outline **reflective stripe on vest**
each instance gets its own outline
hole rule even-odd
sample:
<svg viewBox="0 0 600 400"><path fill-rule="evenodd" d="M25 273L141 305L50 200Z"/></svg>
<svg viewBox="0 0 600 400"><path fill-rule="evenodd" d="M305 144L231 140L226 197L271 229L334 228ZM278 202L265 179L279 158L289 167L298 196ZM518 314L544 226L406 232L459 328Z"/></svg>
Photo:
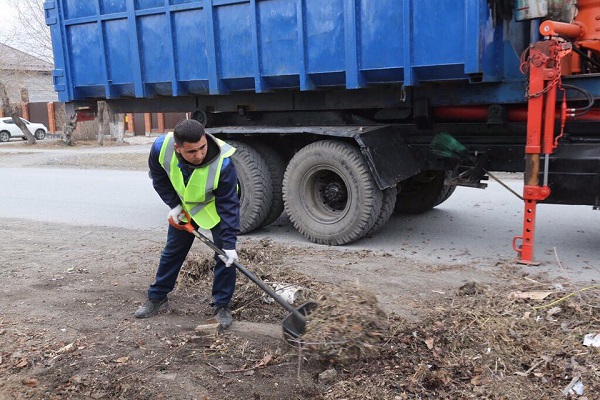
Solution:
<svg viewBox="0 0 600 400"><path fill-rule="evenodd" d="M211 136L220 147L220 153L219 157L209 164L200 168L194 169L188 180L187 185L185 184L183 174L178 165L179 161L175 154L173 133L168 133L164 141L159 156L159 161L169 177L172 184L178 195L185 210L191 215L193 220L202 228L207 229L211 229L220 222L220 217L217 213L213 191L217 189L221 170L224 159L230 156L235 152L235 148L224 142Z"/></svg>

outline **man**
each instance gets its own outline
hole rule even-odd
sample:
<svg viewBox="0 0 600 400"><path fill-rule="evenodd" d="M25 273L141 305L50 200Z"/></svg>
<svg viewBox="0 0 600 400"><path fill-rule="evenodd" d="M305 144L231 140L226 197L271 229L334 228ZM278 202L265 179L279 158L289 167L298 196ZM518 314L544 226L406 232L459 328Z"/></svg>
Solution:
<svg viewBox="0 0 600 400"><path fill-rule="evenodd" d="M238 258L236 250L237 233L239 229L239 198L237 192L237 174L230 156L236 151L233 147L205 132L203 125L195 120L183 120L176 125L174 132L157 138L150 151L149 160L150 175L154 188L161 198L171 209L167 216L167 220L172 219L179 223L184 209L191 215L193 224L197 227L211 230L214 243L224 251L227 257L215 255L215 264L212 290L214 313L218 322L224 330L229 328L233 321L229 305L234 291L236 278L236 268L230 267ZM173 289L182 265L195 239L194 235L169 225L166 244L160 258L155 280L148 290L148 301L135 312L135 318L149 318L168 306L167 294Z"/></svg>

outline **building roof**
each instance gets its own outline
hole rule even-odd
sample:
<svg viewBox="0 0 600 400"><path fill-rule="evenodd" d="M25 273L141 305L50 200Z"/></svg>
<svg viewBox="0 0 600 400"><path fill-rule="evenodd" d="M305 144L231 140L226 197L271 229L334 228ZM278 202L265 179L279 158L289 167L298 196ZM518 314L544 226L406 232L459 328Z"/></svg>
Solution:
<svg viewBox="0 0 600 400"><path fill-rule="evenodd" d="M0 70L17 70L24 71L47 72L51 72L53 69L53 65L39 58L16 49L10 46L0 43Z"/></svg>

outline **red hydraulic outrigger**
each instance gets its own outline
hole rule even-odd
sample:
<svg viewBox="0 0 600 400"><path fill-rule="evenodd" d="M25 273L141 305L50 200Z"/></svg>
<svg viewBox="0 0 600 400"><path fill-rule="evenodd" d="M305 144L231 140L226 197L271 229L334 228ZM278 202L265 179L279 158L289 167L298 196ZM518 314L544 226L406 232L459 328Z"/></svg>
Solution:
<svg viewBox="0 0 600 400"><path fill-rule="evenodd" d="M564 91L561 86L561 76L565 73L570 74L580 72L575 69L578 59L577 53L572 54L571 63L575 68L561 68L561 60L572 52L572 43L558 39L559 36L574 41L586 50L596 52L600 50L599 36L600 28L600 0L579 0L578 5L578 15L573 23L565 23L546 21L541 24L540 33L549 39L532 44L528 50L528 57L521 64L523 72L528 74L528 105L526 145L525 149L526 157L523 197L525 202L523 235L513 238L513 247L518 254L517 263L532 265L538 264L533 259L536 210L537 203L546 199L551 192L548 186L549 159L563 133L566 119L573 111L566 107L566 96L563 95L562 106L560 110L560 119L561 133L555 137L556 100L558 90ZM543 153L544 157L543 180L541 186L539 181L540 171L540 160Z"/></svg>
<svg viewBox="0 0 600 400"><path fill-rule="evenodd" d="M517 262L525 264L534 264L533 255L536 208L538 202L546 199L550 194L548 183L549 156L553 152L555 140L554 136L556 112L556 104L557 92L560 88L561 77L560 60L570 52L570 44L551 39L547 41L538 42L530 46L526 68L528 68L528 103L527 132L525 152L526 156L523 197L525 203L523 236L516 236L513 240L513 247L519 254ZM540 154L544 154L544 163L543 184L539 185L540 159ZM563 96L563 101L561 109L561 127L563 127L566 119L566 103Z"/></svg>

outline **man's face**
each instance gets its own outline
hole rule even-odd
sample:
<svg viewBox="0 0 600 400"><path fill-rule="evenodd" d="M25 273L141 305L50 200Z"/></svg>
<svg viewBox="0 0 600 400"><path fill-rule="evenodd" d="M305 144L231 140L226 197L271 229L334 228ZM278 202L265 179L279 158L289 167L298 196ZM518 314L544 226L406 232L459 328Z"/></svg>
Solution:
<svg viewBox="0 0 600 400"><path fill-rule="evenodd" d="M198 142L193 143L187 142L183 142L181 146L174 144L175 150L188 162L193 165L200 165L206 156L207 152L207 139L205 134Z"/></svg>

